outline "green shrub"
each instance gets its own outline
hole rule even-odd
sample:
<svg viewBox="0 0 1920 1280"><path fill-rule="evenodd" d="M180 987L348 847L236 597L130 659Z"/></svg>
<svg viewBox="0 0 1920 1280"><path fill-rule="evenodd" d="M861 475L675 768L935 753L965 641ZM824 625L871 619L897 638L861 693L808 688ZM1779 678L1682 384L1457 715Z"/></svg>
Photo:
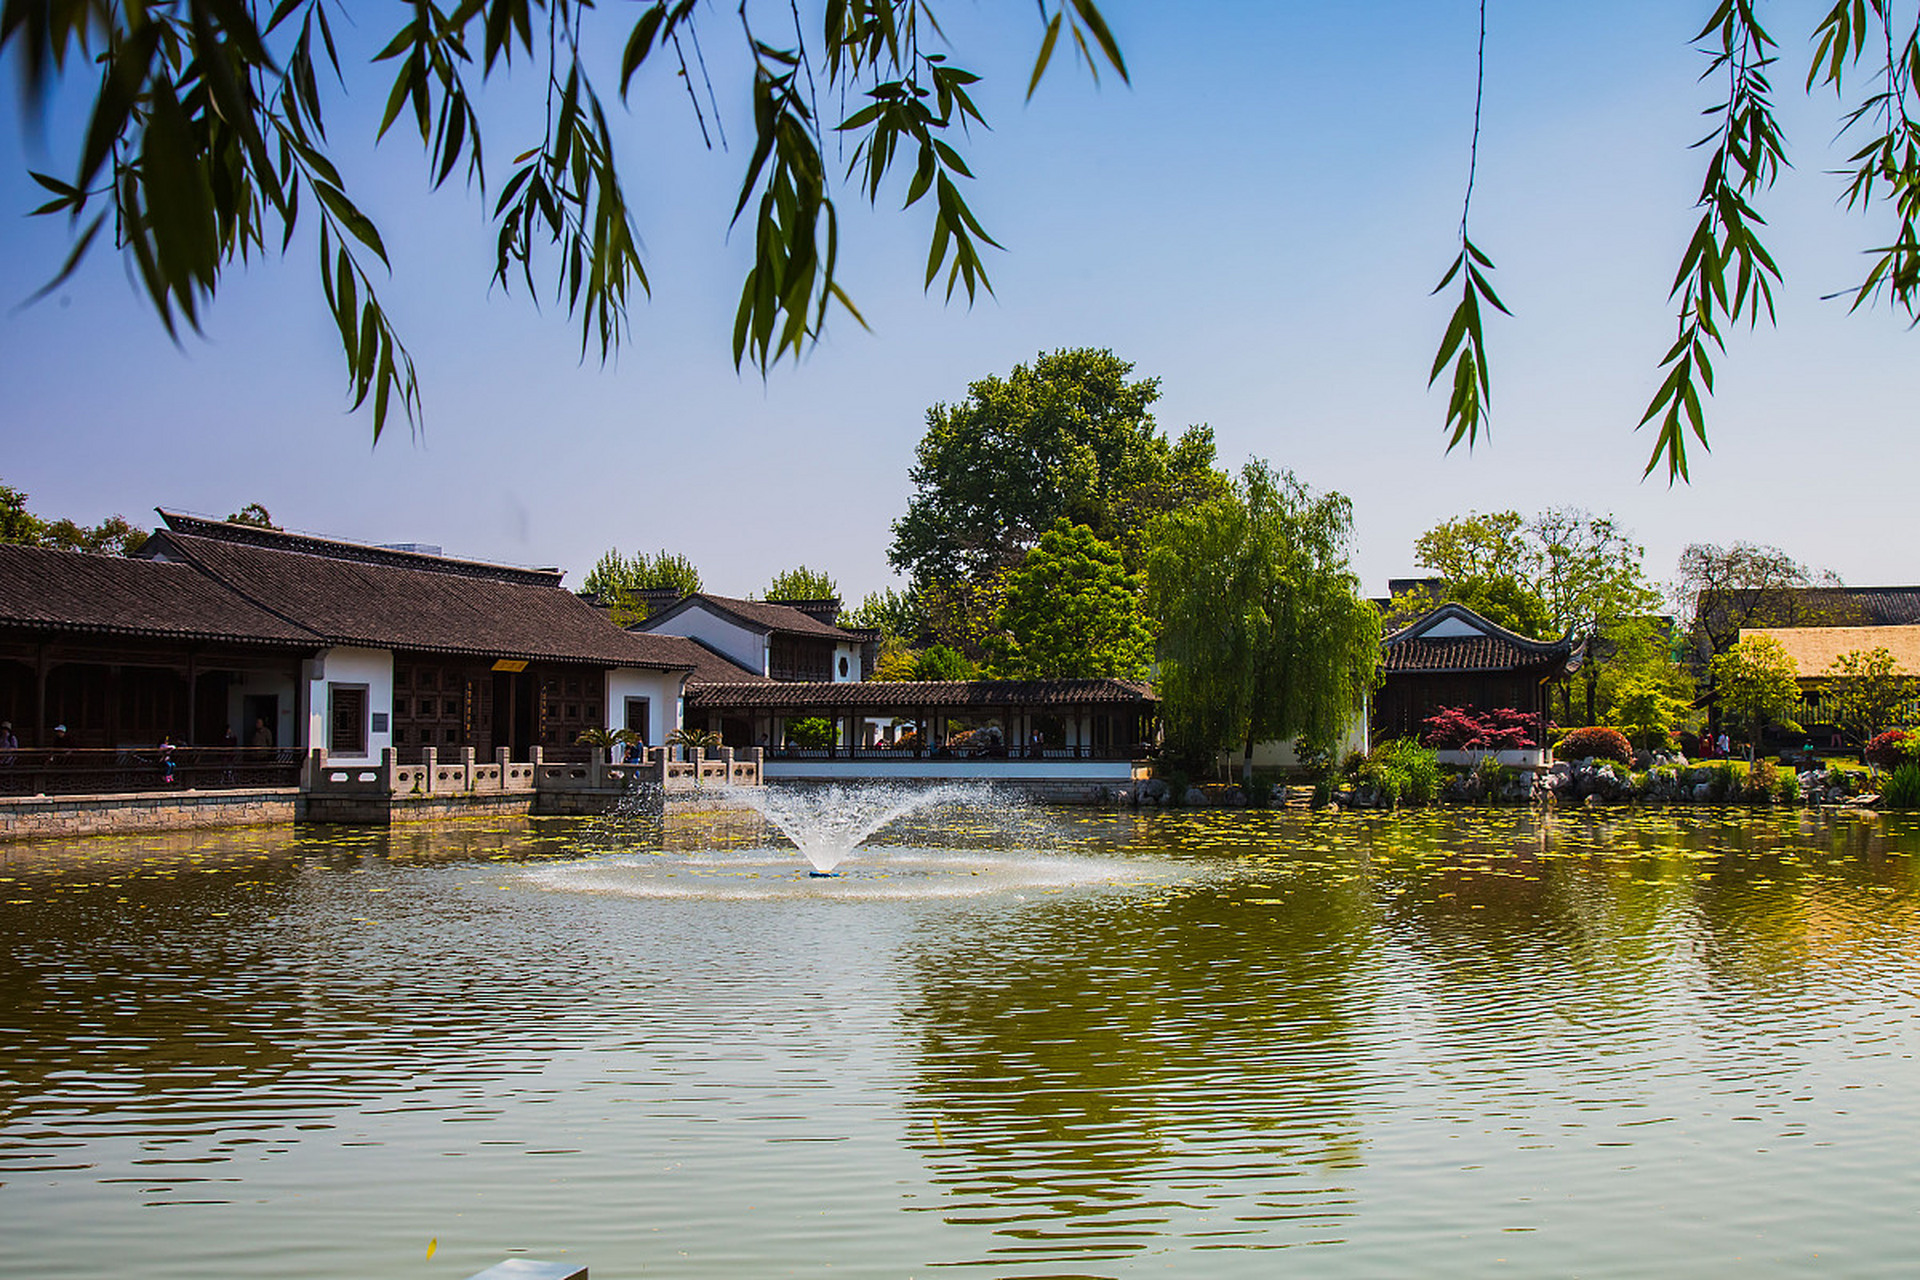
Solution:
<svg viewBox="0 0 1920 1280"><path fill-rule="evenodd" d="M1631 763L1632 749L1627 737L1615 728L1593 726L1573 730L1565 735L1555 747L1556 758L1568 760L1592 759L1617 761L1622 764Z"/></svg>
<svg viewBox="0 0 1920 1280"><path fill-rule="evenodd" d="M1748 769L1744 789L1746 797L1753 801L1768 801L1774 798L1782 771L1772 760L1756 759Z"/></svg>
<svg viewBox="0 0 1920 1280"><path fill-rule="evenodd" d="M1367 760L1361 767L1359 781L1372 786L1381 800L1390 806L1397 806L1410 790L1411 780L1405 770L1385 760L1375 757Z"/></svg>
<svg viewBox="0 0 1920 1280"><path fill-rule="evenodd" d="M1782 770L1776 789L1776 797L1781 803L1790 804L1798 802L1800 792L1798 776L1792 769Z"/></svg>
<svg viewBox="0 0 1920 1280"><path fill-rule="evenodd" d="M1429 804L1438 798L1443 775L1435 751L1411 739L1393 739L1378 745L1370 759L1396 771L1403 779L1403 795L1412 803Z"/></svg>
<svg viewBox="0 0 1920 1280"><path fill-rule="evenodd" d="M1881 791L1882 807L1898 809L1920 809L1920 763L1910 761L1898 765L1887 773Z"/></svg>
<svg viewBox="0 0 1920 1280"><path fill-rule="evenodd" d="M801 749L825 749L833 745L836 737L834 723L829 717L815 716L789 721L786 726L786 740Z"/></svg>

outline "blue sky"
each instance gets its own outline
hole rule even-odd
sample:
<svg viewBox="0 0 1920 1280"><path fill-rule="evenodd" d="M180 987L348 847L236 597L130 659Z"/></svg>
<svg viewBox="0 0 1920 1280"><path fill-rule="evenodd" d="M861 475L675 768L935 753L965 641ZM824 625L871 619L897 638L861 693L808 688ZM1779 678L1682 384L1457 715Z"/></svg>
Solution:
<svg viewBox="0 0 1920 1280"><path fill-rule="evenodd" d="M643 88L615 121L654 287L615 363L580 362L577 333L562 314L488 287L492 236L481 202L454 188L428 193L416 140L370 145L385 78L356 77L332 124L355 194L383 226L397 266L384 294L420 366L428 421L417 441L401 427L373 448L366 415L349 416L337 344L314 277L312 242L227 277L202 336L171 344L111 254L99 255L53 299L0 314L0 479L28 491L35 511L92 521L116 510L141 523L155 504L221 515L258 500L287 526L346 538L440 543L452 554L585 571L608 546L689 554L713 590L744 595L798 562L833 572L850 601L893 582L884 558L928 405L962 398L969 381L1060 346L1106 346L1161 382L1160 425L1211 424L1228 466L1257 455L1355 501L1356 565L1369 592L1412 569L1412 540L1437 521L1472 510L1572 505L1614 515L1647 545L1650 572L1665 579L1687 542L1769 541L1856 584L1915 582L1915 342L1898 317L1820 300L1853 281L1882 224L1839 210L1832 98L1800 95L1811 9L1781 15L1781 98L1796 165L1762 203L1786 278L1777 327L1733 336L1690 487L1640 477L1651 439L1634 431L1674 325L1666 291L1692 222L1702 156L1688 150L1712 96L1686 43L1704 6L1492 4L1474 233L1516 318L1492 321L1493 437L1445 454L1443 394L1425 376L1451 303L1427 294L1453 254L1471 125L1477 5L1452 0L1364 5L1106 2L1134 80L1093 85L1062 58L1030 104L1021 100L1039 27L1025 3L949 3L941 9L959 62L988 76L980 96L994 129L971 142L974 208L1008 251L989 257L996 293L969 306L920 292L926 221L844 197L843 279L874 331L840 318L818 349L766 377L733 369L728 347L745 246L725 236L746 133L743 94L723 103L734 151L706 153L677 82ZM26 166L65 171L75 112L63 106L36 139L8 94L0 104L0 298L24 299L64 256L63 225L23 216L39 200ZM528 144L513 114L532 86L508 81L490 94L496 162ZM729 49L731 6L707 14L710 59ZM363 16L363 39L393 18Z"/></svg>

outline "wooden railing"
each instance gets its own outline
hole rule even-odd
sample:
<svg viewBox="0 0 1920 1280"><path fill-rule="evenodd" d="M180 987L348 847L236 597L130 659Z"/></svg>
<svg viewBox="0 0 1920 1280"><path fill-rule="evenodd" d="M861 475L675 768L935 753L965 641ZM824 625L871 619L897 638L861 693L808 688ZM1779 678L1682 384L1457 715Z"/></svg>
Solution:
<svg viewBox="0 0 1920 1280"><path fill-rule="evenodd" d="M299 751L291 749L227 747L175 747L165 751L154 748L0 748L0 795L74 795L191 790L201 791L291 787L298 784L302 763Z"/></svg>

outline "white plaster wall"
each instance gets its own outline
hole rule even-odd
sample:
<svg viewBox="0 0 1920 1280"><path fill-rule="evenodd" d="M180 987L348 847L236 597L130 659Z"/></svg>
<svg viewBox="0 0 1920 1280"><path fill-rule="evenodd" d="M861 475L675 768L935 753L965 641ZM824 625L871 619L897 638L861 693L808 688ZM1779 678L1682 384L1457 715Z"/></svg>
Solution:
<svg viewBox="0 0 1920 1280"><path fill-rule="evenodd" d="M860 646L854 643L836 643L832 671L833 682L859 682L862 677L862 668ZM846 664L848 674L842 675L840 670L843 660Z"/></svg>
<svg viewBox="0 0 1920 1280"><path fill-rule="evenodd" d="M1294 740L1260 742L1255 744L1253 758L1254 767L1259 770L1290 770L1299 766ZM1355 751L1364 753L1370 750L1368 715L1363 711L1350 721L1334 751L1336 763ZM1223 753L1221 760L1238 770L1244 761L1244 749Z"/></svg>
<svg viewBox="0 0 1920 1280"><path fill-rule="evenodd" d="M768 675L768 647L766 637L711 613L702 604L695 604L651 632L656 634L681 636L702 641L743 666L762 675Z"/></svg>
<svg viewBox="0 0 1920 1280"><path fill-rule="evenodd" d="M369 720L374 712L387 716L387 731L366 733L367 755L352 757L347 756L329 757L347 763L378 761L383 750L392 745L391 725L393 664L391 651L336 646L305 665L307 684L303 699L307 710L307 735L301 745L304 750L327 746L330 740L328 684L366 685Z"/></svg>
<svg viewBox="0 0 1920 1280"><path fill-rule="evenodd" d="M909 756L899 759L765 759L762 774L768 780L821 781L962 780L1021 782L1053 781L1123 783L1131 780L1133 767L1130 761L1092 761L1050 760L1037 762L1014 759L974 758L913 758Z"/></svg>
<svg viewBox="0 0 1920 1280"><path fill-rule="evenodd" d="M641 697L649 700L648 745L661 746L667 735L679 726L683 673L634 668L617 668L609 671L607 680L606 727L611 730L624 727L626 698Z"/></svg>

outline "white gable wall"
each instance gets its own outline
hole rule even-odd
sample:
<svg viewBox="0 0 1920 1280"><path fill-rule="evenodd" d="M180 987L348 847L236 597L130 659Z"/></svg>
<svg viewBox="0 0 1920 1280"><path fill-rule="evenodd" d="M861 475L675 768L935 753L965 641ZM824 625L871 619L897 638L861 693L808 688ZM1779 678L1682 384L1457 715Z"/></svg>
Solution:
<svg viewBox="0 0 1920 1280"><path fill-rule="evenodd" d="M656 629L656 634L679 636L701 641L751 671L764 675L769 675L769 646L766 636L707 610L703 602L696 602Z"/></svg>
<svg viewBox="0 0 1920 1280"><path fill-rule="evenodd" d="M1439 620L1432 626L1418 633L1419 637L1441 637L1480 636L1488 634L1484 629L1473 625L1471 621L1457 616L1451 616Z"/></svg>

